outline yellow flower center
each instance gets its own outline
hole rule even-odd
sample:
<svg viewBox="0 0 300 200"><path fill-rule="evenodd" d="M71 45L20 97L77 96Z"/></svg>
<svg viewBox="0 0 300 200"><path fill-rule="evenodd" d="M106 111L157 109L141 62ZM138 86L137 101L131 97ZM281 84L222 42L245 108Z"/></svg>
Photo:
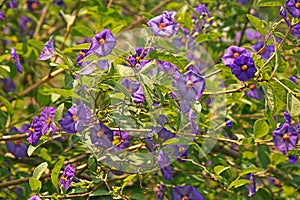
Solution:
<svg viewBox="0 0 300 200"><path fill-rule="evenodd" d="M73 115L72 118L75 122L78 121L78 116L77 115Z"/></svg>
<svg viewBox="0 0 300 200"><path fill-rule="evenodd" d="M85 55L85 53L81 51L79 53L83 58Z"/></svg>
<svg viewBox="0 0 300 200"><path fill-rule="evenodd" d="M295 5L296 8L300 8L300 2L297 2Z"/></svg>
<svg viewBox="0 0 300 200"><path fill-rule="evenodd" d="M285 140L288 140L290 138L288 134L286 132L283 136L284 141Z"/></svg>
<svg viewBox="0 0 300 200"><path fill-rule="evenodd" d="M258 53L260 54L264 54L265 52L265 48L263 47L259 49Z"/></svg>
<svg viewBox="0 0 300 200"><path fill-rule="evenodd" d="M286 17L286 21L289 21L289 17Z"/></svg>
<svg viewBox="0 0 300 200"><path fill-rule="evenodd" d="M233 54L233 57L236 58L239 56L239 52L238 54L237 52Z"/></svg>
<svg viewBox="0 0 300 200"><path fill-rule="evenodd" d="M193 82L191 81L187 81L186 85L188 86L186 87L192 87L193 86Z"/></svg>
<svg viewBox="0 0 300 200"><path fill-rule="evenodd" d="M141 57L140 56L136 56L136 58L135 58L137 62L140 61Z"/></svg>
<svg viewBox="0 0 300 200"><path fill-rule="evenodd" d="M134 90L130 89L128 90L131 95L133 92L133 91Z"/></svg>
<svg viewBox="0 0 300 200"><path fill-rule="evenodd" d="M66 181L67 181L67 177L66 176L62 176L61 179L61 180Z"/></svg>
<svg viewBox="0 0 300 200"><path fill-rule="evenodd" d="M188 200L190 199L186 196L184 196L184 198L183 196L181 200Z"/></svg>
<svg viewBox="0 0 300 200"><path fill-rule="evenodd" d="M292 120L290 123L290 125L294 125L295 123L296 122Z"/></svg>
<svg viewBox="0 0 300 200"><path fill-rule="evenodd" d="M17 145L19 145L21 142L21 140L16 140L13 142Z"/></svg>
<svg viewBox="0 0 300 200"><path fill-rule="evenodd" d="M186 38L182 38L181 41L181 42L185 44L187 40Z"/></svg>
<svg viewBox="0 0 300 200"><path fill-rule="evenodd" d="M248 68L248 66L246 65L244 65L240 68L244 71L246 71Z"/></svg>
<svg viewBox="0 0 300 200"><path fill-rule="evenodd" d="M185 151L185 148L181 146L180 148L179 146L179 152L181 153Z"/></svg>
<svg viewBox="0 0 300 200"><path fill-rule="evenodd" d="M31 8L33 9L37 9L39 6L39 4L35 2L33 4L32 2Z"/></svg>
<svg viewBox="0 0 300 200"><path fill-rule="evenodd" d="M97 134L98 137L102 137L104 135L103 131L99 131Z"/></svg>
<svg viewBox="0 0 300 200"><path fill-rule="evenodd" d="M164 163L163 166L164 167L166 167L170 165L168 163Z"/></svg>
<svg viewBox="0 0 300 200"><path fill-rule="evenodd" d="M34 128L30 127L28 130L32 132L34 132Z"/></svg>
<svg viewBox="0 0 300 200"><path fill-rule="evenodd" d="M251 90L255 89L256 85L255 87L255 84L250 84L249 87Z"/></svg>
<svg viewBox="0 0 300 200"><path fill-rule="evenodd" d="M164 23L160 23L159 26L159 27L161 30L165 28L165 24Z"/></svg>
<svg viewBox="0 0 300 200"><path fill-rule="evenodd" d="M279 186L281 184L280 180L276 179L275 178L274 183L275 185Z"/></svg>
<svg viewBox="0 0 300 200"><path fill-rule="evenodd" d="M105 42L105 41L102 37L99 41L99 42L102 46Z"/></svg>
<svg viewBox="0 0 300 200"><path fill-rule="evenodd" d="M46 121L49 125L52 121L50 117L46 120Z"/></svg>
<svg viewBox="0 0 300 200"><path fill-rule="evenodd" d="M287 153L286 152L286 157L289 157L291 155Z"/></svg>

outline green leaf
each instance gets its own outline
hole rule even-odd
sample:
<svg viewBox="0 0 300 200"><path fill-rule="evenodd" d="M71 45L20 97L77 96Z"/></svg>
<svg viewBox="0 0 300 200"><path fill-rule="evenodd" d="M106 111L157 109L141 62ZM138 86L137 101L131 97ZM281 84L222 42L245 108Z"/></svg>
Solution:
<svg viewBox="0 0 300 200"><path fill-rule="evenodd" d="M4 54L0 56L0 62L2 62L4 60L9 58L10 56L10 54Z"/></svg>
<svg viewBox="0 0 300 200"><path fill-rule="evenodd" d="M266 25L267 27L267 22L256 17L252 15L248 14L247 13L247 17L252 25L256 28L256 30L260 32L262 36L263 35L264 36L265 35L267 30Z"/></svg>
<svg viewBox="0 0 300 200"><path fill-rule="evenodd" d="M35 150L45 143L49 141L48 140L44 140L44 141L40 143L36 146L30 145L29 146L27 150L27 153L29 157L32 155Z"/></svg>
<svg viewBox="0 0 300 200"><path fill-rule="evenodd" d="M111 32L112 32L113 36L114 35L118 34L123 28L124 26L124 24L120 24L122 25L119 25L113 28Z"/></svg>
<svg viewBox="0 0 300 200"><path fill-rule="evenodd" d="M250 181L245 179L237 179L239 180L235 180L231 182L227 189L229 189L233 187L236 188L244 185L250 183Z"/></svg>
<svg viewBox="0 0 300 200"><path fill-rule="evenodd" d="M34 171L33 172L33 176L31 177L38 179L39 179L44 172L47 168L48 167L48 163L46 162L44 162L42 163L36 167Z"/></svg>
<svg viewBox="0 0 300 200"><path fill-rule="evenodd" d="M265 146L258 146L258 156L260 163L263 168L267 168L270 163L270 159L269 155L270 151L269 147Z"/></svg>
<svg viewBox="0 0 300 200"><path fill-rule="evenodd" d="M90 194L89 196L101 196L110 195L110 193L108 191L99 189L100 190L97 190Z"/></svg>
<svg viewBox="0 0 300 200"><path fill-rule="evenodd" d="M62 119L64 107L64 103L63 103L57 107L54 117L54 120L57 125L58 121Z"/></svg>
<svg viewBox="0 0 300 200"><path fill-rule="evenodd" d="M60 159L55 165L51 173L51 181L53 185L54 185L57 190L58 190L59 178L58 179L60 172L60 171L63 165L65 160L64 158L60 158Z"/></svg>
<svg viewBox="0 0 300 200"><path fill-rule="evenodd" d="M33 47L34 47L38 50L41 51L43 49L44 45L44 43L39 40L34 39L30 39L26 42Z"/></svg>
<svg viewBox="0 0 300 200"><path fill-rule="evenodd" d="M124 179L121 187L121 191L123 191L124 187L128 184L128 182L133 180L137 175L138 174L134 174L130 175Z"/></svg>
<svg viewBox="0 0 300 200"><path fill-rule="evenodd" d="M189 61L186 57L179 55L174 55L173 53L167 52L160 50L155 49L155 50L150 51L150 53L146 56L145 60L148 59L155 59L169 62L173 64L178 67L178 68L182 70L186 67L189 62Z"/></svg>
<svg viewBox="0 0 300 200"><path fill-rule="evenodd" d="M218 33L211 33L203 34L199 35L196 39L196 42L199 43L206 41L213 40L219 37L222 37L222 34L217 32Z"/></svg>
<svg viewBox="0 0 300 200"><path fill-rule="evenodd" d="M260 138L268 134L269 130L269 126L267 122L266 121L262 119L259 119L255 121L254 126L254 135L256 139L259 138Z"/></svg>
<svg viewBox="0 0 300 200"><path fill-rule="evenodd" d="M283 5L282 1L278 0L260 0L257 2L257 6L261 7L272 6L279 6Z"/></svg>
<svg viewBox="0 0 300 200"><path fill-rule="evenodd" d="M263 170L262 169L255 167L250 167L248 168L244 170L242 170L244 171L239 174L240 177L247 174L252 173L258 172Z"/></svg>
<svg viewBox="0 0 300 200"><path fill-rule="evenodd" d="M74 46L70 48L67 49L76 50L88 50L90 47L90 43L81 43L83 44L79 44Z"/></svg>
<svg viewBox="0 0 300 200"><path fill-rule="evenodd" d="M14 110L11 104L7 99L0 95L0 102L2 102L5 107L6 107L7 111L8 112L10 116L12 116L14 112Z"/></svg>
<svg viewBox="0 0 300 200"><path fill-rule="evenodd" d="M223 172L227 170L228 169L230 169L230 167L225 167L222 165L218 165L214 167L214 173L218 176Z"/></svg>
<svg viewBox="0 0 300 200"><path fill-rule="evenodd" d="M94 35L94 31L88 27L81 24L79 25L77 25L72 28L71 34L75 36L82 36L92 38Z"/></svg>
<svg viewBox="0 0 300 200"><path fill-rule="evenodd" d="M95 175L97 175L97 171L98 165L97 158L93 155L91 155L88 160L88 168L91 173Z"/></svg>
<svg viewBox="0 0 300 200"><path fill-rule="evenodd" d="M40 152L41 157L48 162L51 162L52 160L52 158L49 153L48 149L44 148L42 148Z"/></svg>
<svg viewBox="0 0 300 200"><path fill-rule="evenodd" d="M300 100L296 97L293 95L289 93L288 92L287 99L287 109L289 113L292 117L299 116L300 114Z"/></svg>
<svg viewBox="0 0 300 200"><path fill-rule="evenodd" d="M265 95L265 105L266 109L268 109L271 113L274 110L275 106L275 100L273 90L269 85L265 84L263 84L263 87Z"/></svg>
<svg viewBox="0 0 300 200"><path fill-rule="evenodd" d="M42 186L42 182L39 180L35 178L30 178L29 180L29 184L31 188L32 191L38 193L40 190Z"/></svg>
<svg viewBox="0 0 300 200"><path fill-rule="evenodd" d="M286 163L288 161L288 157L283 155L282 153L274 153L273 155L272 153L271 160L274 165L277 165L281 163Z"/></svg>

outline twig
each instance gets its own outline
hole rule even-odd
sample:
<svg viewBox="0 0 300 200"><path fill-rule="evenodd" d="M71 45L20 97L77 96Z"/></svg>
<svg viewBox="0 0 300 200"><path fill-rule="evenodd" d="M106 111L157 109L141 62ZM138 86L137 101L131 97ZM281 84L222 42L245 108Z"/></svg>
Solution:
<svg viewBox="0 0 300 200"><path fill-rule="evenodd" d="M47 12L51 4L51 1L49 1L46 5L43 11L42 15L41 15L36 27L34 32L33 37L39 40L40 39L39 32L46 16L47 14Z"/></svg>
<svg viewBox="0 0 300 200"><path fill-rule="evenodd" d="M27 138L28 137L28 133L24 133L26 134L21 134L11 135L7 135L0 137L0 141L16 140L18 140L23 138Z"/></svg>

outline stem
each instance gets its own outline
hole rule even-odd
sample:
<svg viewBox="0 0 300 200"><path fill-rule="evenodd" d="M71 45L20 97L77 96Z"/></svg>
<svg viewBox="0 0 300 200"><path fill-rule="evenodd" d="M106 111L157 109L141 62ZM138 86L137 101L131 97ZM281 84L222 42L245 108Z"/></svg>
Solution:
<svg viewBox="0 0 300 200"><path fill-rule="evenodd" d="M213 72L204 76L204 78L208 78L217 74L223 71L224 70L217 70Z"/></svg>
<svg viewBox="0 0 300 200"><path fill-rule="evenodd" d="M297 93L293 91L285 85L275 77L271 78L275 81L281 86L285 89L291 94L295 96L300 96L300 93Z"/></svg>
<svg viewBox="0 0 300 200"><path fill-rule="evenodd" d="M37 24L36 28L34 32L33 37L39 40L40 39L39 32L46 16L47 14L47 12L51 4L51 1L49 1L46 5L42 14Z"/></svg>
<svg viewBox="0 0 300 200"><path fill-rule="evenodd" d="M204 92L203 95L206 96L211 95L215 95L228 94L236 92L241 92L246 86L244 83L241 87L234 89L222 91L214 92Z"/></svg>

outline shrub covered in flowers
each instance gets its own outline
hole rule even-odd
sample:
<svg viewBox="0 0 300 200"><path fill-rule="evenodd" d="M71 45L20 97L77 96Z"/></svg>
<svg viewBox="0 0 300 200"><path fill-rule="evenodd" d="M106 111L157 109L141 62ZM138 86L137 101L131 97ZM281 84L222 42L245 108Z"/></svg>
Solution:
<svg viewBox="0 0 300 200"><path fill-rule="evenodd" d="M299 73L300 69L300 0L249 0L227 1L179 1L161 0L140 1L134 0L96 1L70 0L36 1L7 0L0 2L0 173L0 199L170 199L174 200L231 199L299 199L300 169L299 161L300 103Z"/></svg>

